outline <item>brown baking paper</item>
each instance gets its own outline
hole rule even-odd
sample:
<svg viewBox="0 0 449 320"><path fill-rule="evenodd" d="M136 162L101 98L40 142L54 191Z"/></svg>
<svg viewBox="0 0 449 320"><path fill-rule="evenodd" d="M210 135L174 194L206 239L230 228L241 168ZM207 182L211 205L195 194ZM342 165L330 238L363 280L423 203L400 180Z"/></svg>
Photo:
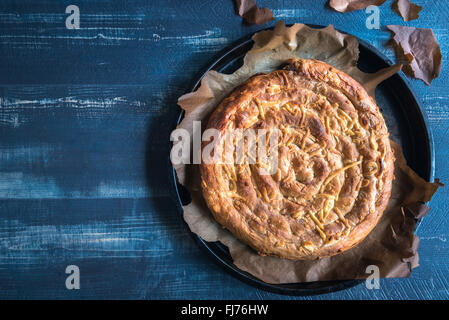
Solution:
<svg viewBox="0 0 449 320"><path fill-rule="evenodd" d="M192 231L208 242L220 241L227 246L236 266L268 283L286 283L363 278L367 276L365 272L367 266L374 265L379 267L381 277L407 277L418 264L417 248L420 240L413 233L417 219L428 213L428 208L423 203L429 201L438 187L438 183L429 183L423 180L407 166L400 147L392 142L396 157L395 174L391 199L379 223L363 242L356 247L335 256L313 261L294 261L277 257L261 256L237 239L214 220L202 197L199 182L198 165L180 165L175 167L179 181L190 191L192 202L184 207L184 218ZM366 74L355 68L358 57L358 43L354 37L337 32L332 26L322 29L313 29L299 23L287 28L282 21L277 23L274 30L262 31L252 36L255 44L245 57L243 66L234 73L229 75L210 70L204 77L198 90L180 97L178 103L185 111L185 117L178 127L183 128L192 133L192 120L204 120L204 126L210 113L234 88L244 82L253 74L272 71L279 67L286 59L298 57L320 59L346 72L363 84L372 96L376 85L401 69L399 64L372 74Z"/></svg>

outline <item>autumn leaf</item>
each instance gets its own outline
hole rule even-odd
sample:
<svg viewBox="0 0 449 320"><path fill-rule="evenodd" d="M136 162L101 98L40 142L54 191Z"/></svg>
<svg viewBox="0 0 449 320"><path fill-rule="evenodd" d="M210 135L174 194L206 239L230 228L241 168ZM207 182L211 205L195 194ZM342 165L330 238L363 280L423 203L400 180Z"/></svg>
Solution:
<svg viewBox="0 0 449 320"><path fill-rule="evenodd" d="M409 65L404 68L404 71L415 78L423 80L429 86L433 79L439 76L441 70L442 58L440 47L432 29L425 29L394 25L389 25L386 27L394 33L393 39L399 53L405 57L409 62Z"/></svg>
<svg viewBox="0 0 449 320"><path fill-rule="evenodd" d="M329 2L329 6L335 10L339 12L348 12L352 11L365 9L367 7L372 5L379 6L383 4L386 0L330 0Z"/></svg>
<svg viewBox="0 0 449 320"><path fill-rule="evenodd" d="M255 0L234 0L236 11L237 14L244 19L245 22L249 24L263 24L271 20L274 20L273 13L270 9L266 8L261 8L257 7Z"/></svg>
<svg viewBox="0 0 449 320"><path fill-rule="evenodd" d="M403 20L407 22L408 21L414 20L419 18L419 13L422 9L422 7L413 3L408 0L397 0L394 5L393 7L399 14L403 19Z"/></svg>

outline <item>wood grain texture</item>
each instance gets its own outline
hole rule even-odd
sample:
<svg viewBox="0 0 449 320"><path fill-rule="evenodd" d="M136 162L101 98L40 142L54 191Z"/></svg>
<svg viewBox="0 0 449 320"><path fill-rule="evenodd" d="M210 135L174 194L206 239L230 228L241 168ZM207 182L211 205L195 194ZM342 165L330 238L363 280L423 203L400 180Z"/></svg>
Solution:
<svg viewBox="0 0 449 320"><path fill-rule="evenodd" d="M168 156L170 131L174 127L178 111L176 98L189 89L196 74L221 50L234 41L267 26L244 26L234 11L232 1L195 0L183 1L157 1L135 0L128 1L84 0L57 1L3 0L0 4L0 173L0 299L17 298L126 298L167 299L173 298L260 299L296 299L254 289L232 277L197 247L180 216L170 192ZM420 265L409 279L381 280L381 290L368 290L363 286L326 295L301 299L449 299L449 265L449 194L442 188L431 202L432 212L424 219L417 232L421 238ZM381 25L397 24L433 29L442 49L443 67L441 75L429 87L419 81L410 80L423 102L434 137L436 176L444 182L449 182L449 147L446 140L449 130L449 82L448 78L449 44L449 5L446 1L416 0L424 8L419 19L406 23L389 8L393 1L389 0L381 8ZM368 30L365 26L366 13L362 11L340 14L325 7L326 1L264 1L259 5L273 9L275 18L291 22L331 25L356 35L372 44L394 60L394 51L387 44L390 34L386 29ZM65 267L70 264L79 265L81 273L81 290L65 289ZM78 4L81 14L81 30L65 29L65 7L70 4Z"/></svg>

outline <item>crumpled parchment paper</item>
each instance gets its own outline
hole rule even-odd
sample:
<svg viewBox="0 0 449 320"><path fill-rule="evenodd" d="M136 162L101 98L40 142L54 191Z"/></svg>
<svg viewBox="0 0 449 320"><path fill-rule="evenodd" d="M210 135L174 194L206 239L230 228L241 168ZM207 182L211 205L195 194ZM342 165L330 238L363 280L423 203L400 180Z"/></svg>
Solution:
<svg viewBox="0 0 449 320"><path fill-rule="evenodd" d="M184 207L184 218L192 231L208 242L219 241L227 246L236 266L268 283L288 283L366 278L366 267L373 264L379 267L381 277L407 277L418 264L418 250L419 238L413 234L417 219L426 214L429 209L423 203L429 201L440 184L426 182L407 166L400 147L392 141L396 157L395 168L395 178L389 204L378 224L365 240L355 247L335 256L313 261L297 261L267 256L260 256L253 250L238 240L215 221L202 198L198 165L175 165L178 180L190 191L192 202ZM366 74L357 69L356 64L358 57L358 42L354 37L337 32L332 26L322 29L312 29L300 23L287 28L281 20L273 30L261 31L253 36L254 46L246 55L243 66L231 75L210 71L202 79L200 88L179 98L178 103L185 111L185 117L178 127L183 128L192 133L192 121L203 120L203 125L207 124L207 118L214 109L234 88L242 83L255 73L272 71L279 67L286 59L296 57L320 59L349 74L365 86L368 92L373 96L376 85L400 70L401 65L396 65L373 74Z"/></svg>

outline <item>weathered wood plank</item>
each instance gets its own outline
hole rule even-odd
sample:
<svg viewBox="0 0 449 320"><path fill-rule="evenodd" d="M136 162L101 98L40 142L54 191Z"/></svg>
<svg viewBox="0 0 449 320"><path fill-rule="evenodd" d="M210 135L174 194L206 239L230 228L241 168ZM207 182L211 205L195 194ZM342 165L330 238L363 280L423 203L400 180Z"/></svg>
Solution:
<svg viewBox="0 0 449 320"><path fill-rule="evenodd" d="M4 87L0 89L2 96L0 100L0 159L2 166L0 173L0 198L61 198L146 197L150 195L167 195L169 170L168 163L169 134L175 123L177 112L174 100L171 110L164 109L165 98L153 87L145 86L50 86L40 86ZM159 117L151 116L159 113Z"/></svg>

